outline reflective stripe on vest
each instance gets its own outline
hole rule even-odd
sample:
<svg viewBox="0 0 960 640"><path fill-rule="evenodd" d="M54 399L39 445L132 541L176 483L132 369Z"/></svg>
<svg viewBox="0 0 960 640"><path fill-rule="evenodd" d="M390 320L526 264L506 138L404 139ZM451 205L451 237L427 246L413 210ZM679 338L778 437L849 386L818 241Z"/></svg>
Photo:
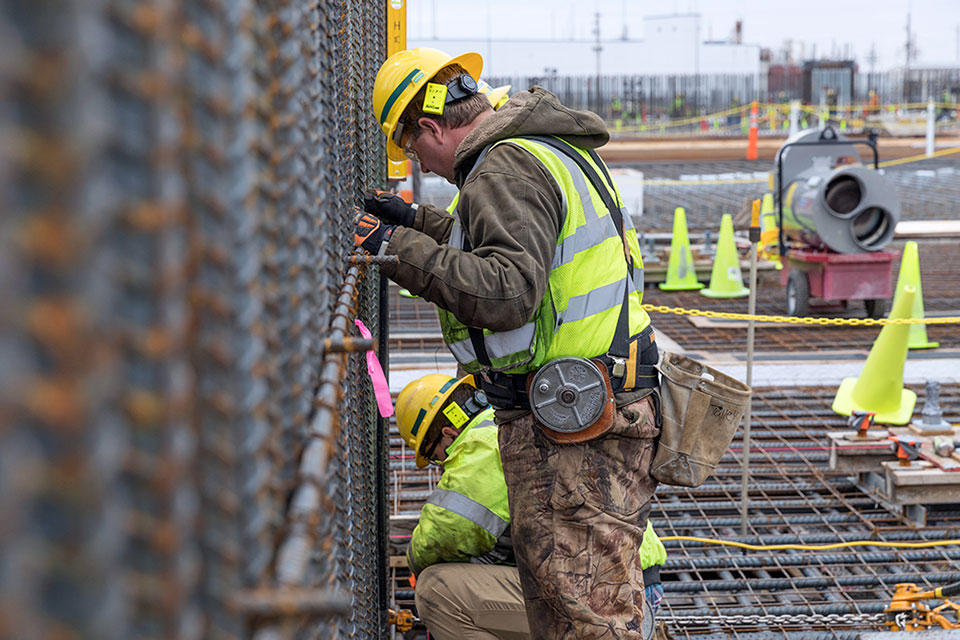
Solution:
<svg viewBox="0 0 960 640"><path fill-rule="evenodd" d="M429 496L427 503L443 508L465 518L488 532L497 539L505 531L509 523L482 504L456 491L443 489L436 489Z"/></svg>
<svg viewBox="0 0 960 640"><path fill-rule="evenodd" d="M642 262L635 232L625 233L635 267L628 276L623 256L622 241L602 200L573 160L536 141L519 138L502 140L493 145L508 143L526 150L544 165L555 181L563 198L564 219L551 267L549 286L533 318L525 326L506 332L484 331L484 347L491 361L489 370L521 373L535 369L545 362L561 356L591 357L605 353L610 345L627 285L633 292L630 302L630 336L638 333L649 324L649 317L641 307L643 279ZM440 312L445 339L454 356L469 373L483 370L466 328L448 313ZM450 234L449 244L460 249L464 247L463 228L458 210ZM622 209L625 230L633 228L628 213ZM491 147L487 147L474 166L478 166ZM617 202L622 202L614 187L611 192Z"/></svg>

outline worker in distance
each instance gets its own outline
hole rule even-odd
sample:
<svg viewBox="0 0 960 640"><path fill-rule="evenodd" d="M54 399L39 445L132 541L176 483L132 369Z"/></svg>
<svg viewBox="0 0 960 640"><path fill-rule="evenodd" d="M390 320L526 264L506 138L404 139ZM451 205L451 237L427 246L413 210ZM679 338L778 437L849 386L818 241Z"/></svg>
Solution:
<svg viewBox="0 0 960 640"><path fill-rule="evenodd" d="M475 386L472 376L457 379L443 374L429 374L407 384L397 398L397 422L400 435L413 452L418 469L434 463L442 468L440 480L423 507L406 552L407 564L415 576L415 596L418 613L430 631L438 640L489 637L507 640L531 637L511 541L507 491L501 466L494 413L484 393ZM666 550L648 522L640 549L645 591L644 637L651 637L654 617L664 593L658 572L666 559Z"/></svg>
<svg viewBox="0 0 960 640"><path fill-rule="evenodd" d="M644 586L639 552L656 482L649 473L659 426L656 362L658 355L649 317L642 308L643 265L635 232L609 171L594 150L610 139L602 120L592 112L569 110L551 93L537 86L515 94L496 112L476 87L483 61L475 52L453 57L434 49L420 48L395 53L381 67L374 82L373 113L387 137L387 151L393 158L403 153L457 186L461 194L453 216L431 205L408 205L386 198L367 198L355 226L355 243L375 255L396 256L397 262L382 265L382 274L439 307L444 341L465 372L471 373L495 409L500 455L509 496L511 534L532 638L643 638Z"/></svg>

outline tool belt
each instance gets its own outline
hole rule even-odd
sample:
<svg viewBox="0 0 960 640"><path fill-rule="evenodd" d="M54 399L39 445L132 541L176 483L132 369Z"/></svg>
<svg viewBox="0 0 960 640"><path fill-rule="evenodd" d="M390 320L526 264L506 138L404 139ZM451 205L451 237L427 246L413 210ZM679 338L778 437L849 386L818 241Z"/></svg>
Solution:
<svg viewBox="0 0 960 640"><path fill-rule="evenodd" d="M656 366L658 359L658 351L652 326L648 327L630 339L629 357L626 361L621 375L615 375L616 365L614 358L608 355L597 356L591 359L596 363L603 363L609 376L613 393L649 388L659 387L659 376ZM533 374L510 374L495 372L474 375L491 404L497 409L531 409L527 390L529 381Z"/></svg>

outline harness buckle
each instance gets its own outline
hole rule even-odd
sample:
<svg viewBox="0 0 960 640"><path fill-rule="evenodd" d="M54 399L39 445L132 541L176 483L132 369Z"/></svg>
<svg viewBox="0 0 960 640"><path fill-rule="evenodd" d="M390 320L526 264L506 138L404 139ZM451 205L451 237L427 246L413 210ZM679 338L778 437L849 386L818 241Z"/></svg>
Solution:
<svg viewBox="0 0 960 640"><path fill-rule="evenodd" d="M609 355L610 359L612 360L611 377L619 378L623 378L626 372L626 359L618 356Z"/></svg>

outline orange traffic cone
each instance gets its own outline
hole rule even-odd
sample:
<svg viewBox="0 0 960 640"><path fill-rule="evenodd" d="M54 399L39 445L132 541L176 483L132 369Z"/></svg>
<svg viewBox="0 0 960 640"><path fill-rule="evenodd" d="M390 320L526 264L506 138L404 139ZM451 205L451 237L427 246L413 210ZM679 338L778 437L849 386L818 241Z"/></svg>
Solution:
<svg viewBox="0 0 960 640"><path fill-rule="evenodd" d="M750 125L748 137L748 146L746 154L746 160L758 160L758 101L753 101L751 105L750 116Z"/></svg>

